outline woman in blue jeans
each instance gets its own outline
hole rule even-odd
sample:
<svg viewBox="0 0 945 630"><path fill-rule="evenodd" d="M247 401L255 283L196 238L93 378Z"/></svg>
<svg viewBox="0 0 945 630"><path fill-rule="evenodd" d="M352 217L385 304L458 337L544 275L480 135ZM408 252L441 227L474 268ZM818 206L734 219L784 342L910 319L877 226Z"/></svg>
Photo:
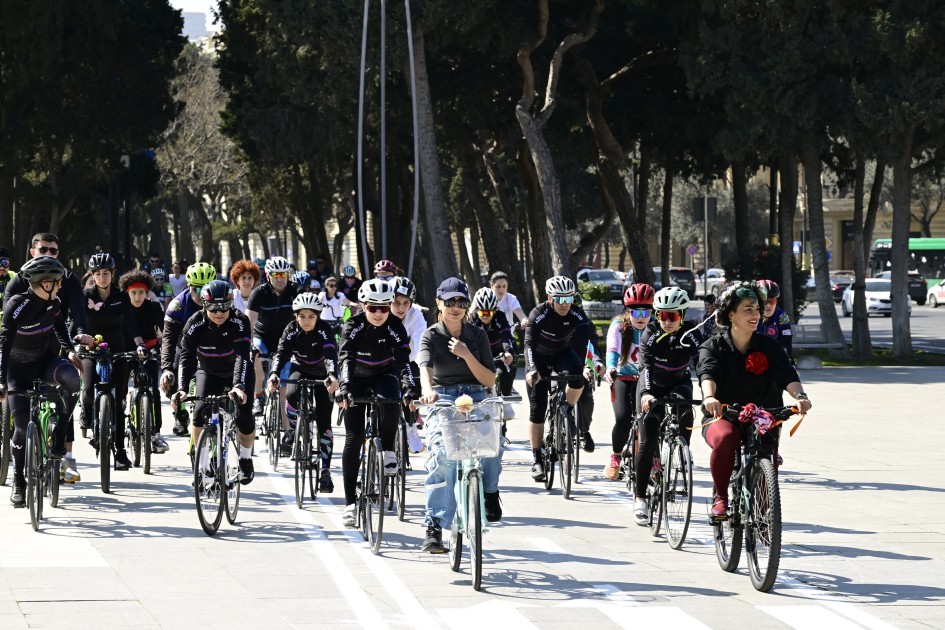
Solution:
<svg viewBox="0 0 945 630"><path fill-rule="evenodd" d="M420 404L430 404L438 400L451 402L465 393L477 402L491 396L496 374L488 337L484 330L468 322L470 300L467 285L459 279L449 278L441 283L437 291L437 303L441 318L439 322L426 330L422 336L417 361L420 368L421 386ZM425 480L426 506L425 526L426 530L422 551L432 553L443 553L442 530L451 526L456 507L454 488L456 477L456 463L447 459L435 412L426 422L429 454L426 466L428 473ZM501 467L501 455L482 459L484 498L487 520L493 523L501 518L498 483Z"/></svg>

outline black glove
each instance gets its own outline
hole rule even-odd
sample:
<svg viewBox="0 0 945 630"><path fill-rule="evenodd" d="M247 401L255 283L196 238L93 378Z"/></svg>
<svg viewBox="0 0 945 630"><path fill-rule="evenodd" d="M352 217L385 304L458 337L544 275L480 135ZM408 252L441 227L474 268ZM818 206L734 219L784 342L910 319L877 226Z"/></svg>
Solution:
<svg viewBox="0 0 945 630"><path fill-rule="evenodd" d="M420 398L420 390L415 387L409 387L404 390L403 399L406 402L417 400Z"/></svg>
<svg viewBox="0 0 945 630"><path fill-rule="evenodd" d="M335 393L335 400L338 402L342 402L348 398L348 389L343 384Z"/></svg>

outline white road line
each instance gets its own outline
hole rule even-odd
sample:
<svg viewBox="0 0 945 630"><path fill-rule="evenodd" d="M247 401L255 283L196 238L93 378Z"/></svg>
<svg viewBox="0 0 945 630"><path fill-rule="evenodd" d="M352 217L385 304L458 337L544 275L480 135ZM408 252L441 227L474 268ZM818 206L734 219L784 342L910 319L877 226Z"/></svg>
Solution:
<svg viewBox="0 0 945 630"><path fill-rule="evenodd" d="M620 590L616 585L605 583L592 583L591 586L605 596L610 601L624 605L637 606L641 603L630 594Z"/></svg>
<svg viewBox="0 0 945 630"><path fill-rule="evenodd" d="M541 551L550 554L562 554L566 553L565 550L555 543L546 538L537 537L531 539L532 544Z"/></svg>
<svg viewBox="0 0 945 630"><path fill-rule="evenodd" d="M895 627L866 613L862 606L843 601L834 593L817 588L811 585L791 577L784 577L779 579L779 590L786 588L803 592L805 598L822 602L825 608L843 617L843 623L847 623L846 619L854 621L858 627L864 627L873 630L890 630ZM830 630L837 630L835 627Z"/></svg>
<svg viewBox="0 0 945 630"><path fill-rule="evenodd" d="M537 627L518 611L516 604L492 600L465 608L438 609L437 612L451 630L481 630L485 628L500 628L504 630L532 630Z"/></svg>
<svg viewBox="0 0 945 630"><path fill-rule="evenodd" d="M371 552L369 547L358 534L357 538L348 536L356 542L355 549L367 567L371 570L404 613L405 620L416 628L431 629L439 628L437 623L412 592L383 560ZM299 520L299 515L303 515L313 524L312 514L304 510L300 510L295 503L294 488L290 495L288 480L273 470L268 476L280 487L279 493L290 508L290 512ZM355 534L346 530L341 521L341 515L337 509L324 512L338 530L350 534ZM354 578L349 572L344 571L353 582ZM334 566L341 566L340 560L336 560ZM354 586L363 595L355 581ZM377 611L372 608L371 612L377 616ZM320 535L321 540L329 541ZM329 548L330 544L320 546ZM369 605L366 597L364 602ZM377 623L382 623L379 617ZM359 612L356 606L354 611Z"/></svg>
<svg viewBox="0 0 945 630"><path fill-rule="evenodd" d="M830 628L830 630L862 630L860 626L822 606L812 605L796 605L794 606L757 606L759 610L773 617L783 623L796 629L821 628Z"/></svg>
<svg viewBox="0 0 945 630"><path fill-rule="evenodd" d="M839 602L829 602L824 605L833 611L871 630L894 630L894 626L884 621L874 618L860 608L851 603Z"/></svg>

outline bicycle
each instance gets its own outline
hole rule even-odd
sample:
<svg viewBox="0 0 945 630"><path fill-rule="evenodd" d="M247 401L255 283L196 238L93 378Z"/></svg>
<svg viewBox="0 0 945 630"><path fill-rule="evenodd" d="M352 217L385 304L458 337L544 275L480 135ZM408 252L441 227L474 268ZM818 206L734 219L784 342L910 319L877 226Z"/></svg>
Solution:
<svg viewBox="0 0 945 630"><path fill-rule="evenodd" d="M366 414L365 441L362 447L361 460L357 484L356 510L358 526L361 530L364 538L369 544L373 553L378 555L382 538L385 506L385 495L389 481L384 469L383 452L379 431L381 405L401 405L401 400L380 397L374 392L365 396L348 396L349 405L363 404L367 406Z"/></svg>
<svg viewBox="0 0 945 630"><path fill-rule="evenodd" d="M261 425L264 427L263 432L265 434L269 461L274 471L277 467L280 453L282 433L282 422L281 395L278 388L277 391L268 395L264 408ZM260 356L263 374L269 374L270 356ZM280 390L282 385L280 382Z"/></svg>
<svg viewBox="0 0 945 630"><path fill-rule="evenodd" d="M36 532L42 519L44 496L50 496L50 506L54 508L58 505L60 479L59 475L60 457L50 455L50 442L54 431L60 419L57 407L66 395L59 387L49 385L40 379L35 379L30 390L9 391L7 396L25 396L30 398L29 422L27 426L25 473L27 484L27 502L32 527Z"/></svg>
<svg viewBox="0 0 945 630"><path fill-rule="evenodd" d="M286 384L297 383L299 387L299 406L296 424L292 457L294 461L295 483L295 493L297 505L301 509L304 501L306 482L309 487L310 499L316 501L321 468L321 456L320 451L313 443L313 438L318 444L317 430L312 427L315 423L314 408L314 388L318 386L327 387L327 382L306 378L288 380Z"/></svg>
<svg viewBox="0 0 945 630"><path fill-rule="evenodd" d="M153 400L153 384L150 374L146 368L146 364L158 356L153 348L144 359L138 357L136 353L132 353L137 364L132 374L132 386L129 390L127 403L129 411L128 421L125 430L125 449L133 453L133 466L140 467L143 455L143 474L150 474L151 460L151 440L155 416L159 411Z"/></svg>
<svg viewBox="0 0 945 630"><path fill-rule="evenodd" d="M12 438L13 430L13 422L9 407L8 400L4 399L0 405L0 485L6 485L9 471L12 460L10 442Z"/></svg>
<svg viewBox="0 0 945 630"><path fill-rule="evenodd" d="M225 512L228 523L235 524L238 512L242 474L239 465L239 443L237 439L235 404L228 394L196 396L187 395L187 399L196 402L202 401L209 409L208 420L202 430L194 452L194 480L193 484L198 516L202 529L207 535L212 536L217 532Z"/></svg>
<svg viewBox="0 0 945 630"><path fill-rule="evenodd" d="M545 476L544 486L546 490L552 490L554 479L554 463L559 463L562 494L566 500L570 498L574 461L576 428L573 415L569 411L570 406L565 400L565 386L572 377L564 372L540 377L551 382L548 407L545 420L548 425L548 433L545 438L545 447L542 453Z"/></svg>
<svg viewBox="0 0 945 630"><path fill-rule="evenodd" d="M463 535L467 540L473 589L477 591L481 589L482 569L482 535L484 531L485 511L481 459L499 456L501 439L501 425L504 414L504 399L495 397L478 402L468 411L458 409L454 402L436 402L429 406L437 410L446 458L456 462L456 482L454 486L456 509L451 527L449 552L450 568L458 573L462 560Z"/></svg>
<svg viewBox="0 0 945 630"><path fill-rule="evenodd" d="M585 445L584 438L584 434L585 424L581 415L581 406L580 402L574 406L575 425L573 458L574 462L572 467L573 473L573 484L580 484L579 473L580 475L580 457ZM594 392L601 382L599 377L594 376L589 379L585 379L585 387L590 389L590 394L592 397ZM591 419L589 417L586 427L589 428Z"/></svg>
<svg viewBox="0 0 945 630"><path fill-rule="evenodd" d="M654 536L658 534L661 520L665 518L667 541L672 549L680 549L685 539L690 524L693 482L691 453L687 442L681 437L680 426L681 408L688 406L701 405L701 401L683 399L675 394L669 397L655 400L650 405L665 405L665 413L660 427L658 449L660 465L658 472L659 486L654 488L654 495L647 498L651 519L651 531L653 531L653 517L656 513L656 522ZM655 506L651 502L659 500L659 506Z"/></svg>
<svg viewBox="0 0 945 630"><path fill-rule="evenodd" d="M761 443L758 426L754 423L742 428L742 439L735 457L736 466L730 479L728 491L730 499L726 513L723 517L710 516L717 558L722 570L733 573L738 567L743 541L748 558L749 572L753 587L760 592L768 592L775 583L780 559L782 528L780 495L776 468L777 448L769 449ZM799 412L797 407L788 406L763 409L773 416L776 426ZM742 405L723 406L723 417L738 423Z"/></svg>
<svg viewBox="0 0 945 630"><path fill-rule="evenodd" d="M394 451L397 457L397 471L389 481L390 490L387 494L387 510L392 512L396 508L399 521L403 521L405 517L406 483L406 473L411 469L409 460L407 436L407 423L402 414L399 419L397 432L395 436Z"/></svg>

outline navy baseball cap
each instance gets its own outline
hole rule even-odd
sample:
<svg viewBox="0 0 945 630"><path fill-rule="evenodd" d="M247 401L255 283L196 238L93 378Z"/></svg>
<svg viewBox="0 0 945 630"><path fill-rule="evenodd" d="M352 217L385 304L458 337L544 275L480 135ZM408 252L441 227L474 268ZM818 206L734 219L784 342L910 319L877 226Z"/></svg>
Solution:
<svg viewBox="0 0 945 630"><path fill-rule="evenodd" d="M443 281L439 286L435 295L439 299L447 300L453 298L463 298L469 301L469 291L466 283L454 276Z"/></svg>

